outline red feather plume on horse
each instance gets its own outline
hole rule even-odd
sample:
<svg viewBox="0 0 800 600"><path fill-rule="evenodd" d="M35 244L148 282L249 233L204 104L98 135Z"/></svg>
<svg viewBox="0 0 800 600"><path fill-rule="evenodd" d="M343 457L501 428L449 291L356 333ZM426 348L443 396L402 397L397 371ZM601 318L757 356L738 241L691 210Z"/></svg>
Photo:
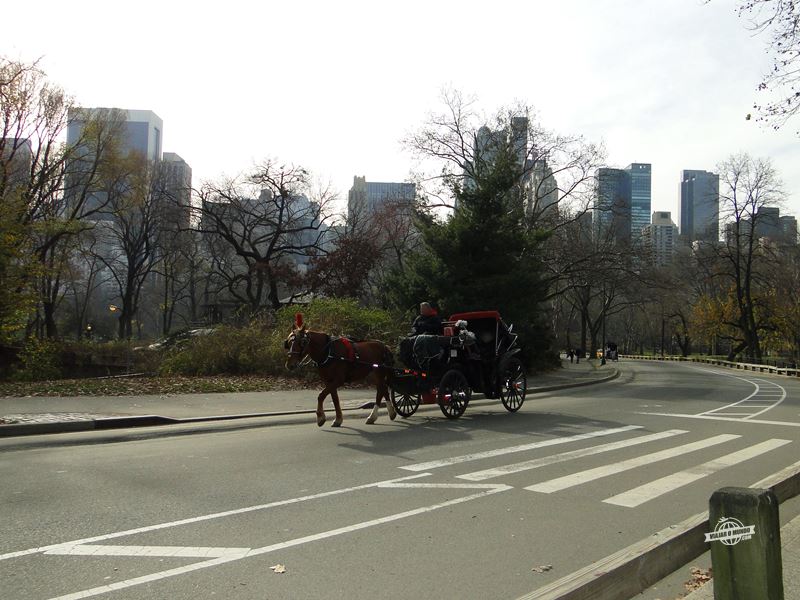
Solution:
<svg viewBox="0 0 800 600"><path fill-rule="evenodd" d="M297 329L301 329L303 326L303 317L302 313L297 312L295 316L295 324Z"/></svg>

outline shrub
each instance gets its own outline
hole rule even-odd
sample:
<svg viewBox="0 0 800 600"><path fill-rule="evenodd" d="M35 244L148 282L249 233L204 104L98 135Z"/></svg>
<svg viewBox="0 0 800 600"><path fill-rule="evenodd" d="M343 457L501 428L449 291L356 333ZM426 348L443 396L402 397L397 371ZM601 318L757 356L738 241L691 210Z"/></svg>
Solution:
<svg viewBox="0 0 800 600"><path fill-rule="evenodd" d="M18 355L19 364L12 373L11 379L18 381L31 381L57 379L62 376L61 361L61 352L59 346L54 341L35 338L28 338Z"/></svg>
<svg viewBox="0 0 800 600"><path fill-rule="evenodd" d="M160 372L166 374L202 375L257 373L268 374L271 370L270 365L273 361L269 351L269 333L261 323L255 322L243 327L224 325L219 327L211 334L195 338L180 346L167 351L161 365Z"/></svg>
<svg viewBox="0 0 800 600"><path fill-rule="evenodd" d="M386 311L375 308L362 307L352 299L318 299L303 307L289 306L279 309L272 324L258 318L244 327L220 326L212 334L192 339L185 345L167 352L159 370L163 374L202 375L235 374L286 375L285 365L286 355L283 343L293 326L295 312L302 312L307 326L311 329L337 335L347 334L360 339L378 339L393 346L396 341L408 328L408 324ZM295 373L301 377L310 377L315 375L307 370Z"/></svg>
<svg viewBox="0 0 800 600"><path fill-rule="evenodd" d="M349 335L358 339L376 339L391 345L409 329L409 324L392 313L378 308L364 307L351 299L326 298L316 300L303 307L288 306L278 310L276 327L282 336L281 343L293 326L296 312L301 312L309 329L326 332L332 335Z"/></svg>

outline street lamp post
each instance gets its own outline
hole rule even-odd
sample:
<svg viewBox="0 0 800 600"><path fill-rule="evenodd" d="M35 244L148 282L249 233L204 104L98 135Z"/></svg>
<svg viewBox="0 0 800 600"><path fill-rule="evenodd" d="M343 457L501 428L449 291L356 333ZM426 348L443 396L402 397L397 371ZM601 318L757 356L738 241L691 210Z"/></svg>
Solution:
<svg viewBox="0 0 800 600"><path fill-rule="evenodd" d="M131 341L130 336L126 336L126 342L127 340L126 349L126 374L130 374L131 370ZM113 304L110 304L108 308L113 314L121 309Z"/></svg>

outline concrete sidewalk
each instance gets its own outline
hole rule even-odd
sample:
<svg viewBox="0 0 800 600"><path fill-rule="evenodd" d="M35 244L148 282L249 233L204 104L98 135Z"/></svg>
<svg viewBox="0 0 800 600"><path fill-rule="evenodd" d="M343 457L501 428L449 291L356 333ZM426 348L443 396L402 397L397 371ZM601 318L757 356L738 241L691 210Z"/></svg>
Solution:
<svg viewBox="0 0 800 600"><path fill-rule="evenodd" d="M793 519L781 528L781 545L783 568L784 598L788 600L800 598L800 516ZM685 596L685 600L714 600L713 579L701 587Z"/></svg>
<svg viewBox="0 0 800 600"><path fill-rule="evenodd" d="M0 437L102 428L113 428L259 416L272 416L314 413L319 389L284 391L134 396L19 397L0 397ZM618 375L615 362L600 367L597 361L584 361L576 365L563 360L563 369L528 377L528 393L533 394L597 383ZM339 394L344 409L349 411L371 408L375 398L374 389L343 389ZM331 400L326 399L326 410L332 411Z"/></svg>

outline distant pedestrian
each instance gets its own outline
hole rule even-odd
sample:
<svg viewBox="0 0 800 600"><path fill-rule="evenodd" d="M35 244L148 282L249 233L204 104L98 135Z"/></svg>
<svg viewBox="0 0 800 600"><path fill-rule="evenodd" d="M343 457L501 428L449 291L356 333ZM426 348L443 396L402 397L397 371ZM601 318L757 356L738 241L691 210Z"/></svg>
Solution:
<svg viewBox="0 0 800 600"><path fill-rule="evenodd" d="M575 349L576 364L579 364L580 362L581 350L579 349Z"/></svg>
<svg viewBox="0 0 800 600"><path fill-rule="evenodd" d="M574 352L571 348L567 351L567 355L572 365L574 358Z"/></svg>

